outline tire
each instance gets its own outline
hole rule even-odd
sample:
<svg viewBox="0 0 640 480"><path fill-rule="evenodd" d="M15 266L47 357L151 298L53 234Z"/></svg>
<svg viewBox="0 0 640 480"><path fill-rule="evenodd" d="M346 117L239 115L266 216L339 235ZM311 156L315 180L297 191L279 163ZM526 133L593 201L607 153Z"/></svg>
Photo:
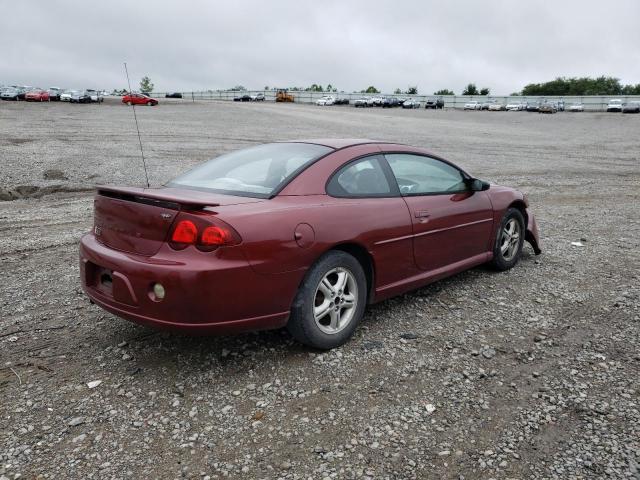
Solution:
<svg viewBox="0 0 640 480"><path fill-rule="evenodd" d="M149 101L145 104L148 106L152 106L154 104L150 101Z"/></svg>
<svg viewBox="0 0 640 480"><path fill-rule="evenodd" d="M294 300L287 328L291 335L302 344L318 349L327 350L340 346L349 340L363 316L367 297L367 282L362 266L353 256L341 251L330 251L321 257L307 273ZM352 307L347 306L352 302Z"/></svg>
<svg viewBox="0 0 640 480"><path fill-rule="evenodd" d="M132 106L132 102L128 101L130 102L126 102L126 103L128 106Z"/></svg>
<svg viewBox="0 0 640 480"><path fill-rule="evenodd" d="M520 257L525 239L525 225L524 218L520 210L513 208L509 208L504 215L497 231L493 252L493 257L491 264L497 271L504 271L510 269L516 265Z"/></svg>

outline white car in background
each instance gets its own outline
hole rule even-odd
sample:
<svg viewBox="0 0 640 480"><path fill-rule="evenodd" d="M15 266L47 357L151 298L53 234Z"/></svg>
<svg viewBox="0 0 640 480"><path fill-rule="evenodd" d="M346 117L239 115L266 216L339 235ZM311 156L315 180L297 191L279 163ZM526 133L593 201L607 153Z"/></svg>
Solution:
<svg viewBox="0 0 640 480"><path fill-rule="evenodd" d="M505 105L501 104L502 103L494 102L496 103L491 103L488 108L489 111L502 111L506 110Z"/></svg>
<svg viewBox="0 0 640 480"><path fill-rule="evenodd" d="M93 89L87 89L86 92L90 95L91 101L91 102L96 103L101 103L105 100L100 92Z"/></svg>
<svg viewBox="0 0 640 480"><path fill-rule="evenodd" d="M64 92L60 94L60 101L66 102L70 102L73 95L80 93L76 90L65 90Z"/></svg>
<svg viewBox="0 0 640 480"><path fill-rule="evenodd" d="M333 105L335 102L335 97L331 96L323 96L323 97L319 99L316 101L316 105L323 106Z"/></svg>
<svg viewBox="0 0 640 480"><path fill-rule="evenodd" d="M507 111L521 111L525 109L525 105L521 102L517 101L515 101L507 103L506 108Z"/></svg>
<svg viewBox="0 0 640 480"><path fill-rule="evenodd" d="M622 112L622 100L620 99L611 99L608 104L606 110L608 112Z"/></svg>
<svg viewBox="0 0 640 480"><path fill-rule="evenodd" d="M568 109L569 112L584 112L584 105L581 103L574 103L570 105Z"/></svg>
<svg viewBox="0 0 640 480"><path fill-rule="evenodd" d="M470 101L470 102L464 104L464 110L481 110L482 106L478 101Z"/></svg>

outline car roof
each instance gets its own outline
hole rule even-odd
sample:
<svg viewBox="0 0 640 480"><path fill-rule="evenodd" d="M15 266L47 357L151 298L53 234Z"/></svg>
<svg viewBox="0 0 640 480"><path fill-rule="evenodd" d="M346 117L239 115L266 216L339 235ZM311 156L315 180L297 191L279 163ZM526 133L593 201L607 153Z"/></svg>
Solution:
<svg viewBox="0 0 640 480"><path fill-rule="evenodd" d="M357 145L370 144L383 144L396 143L394 142L390 142L367 139L305 139L301 140L293 140L282 142L283 143L305 143L321 145L329 147L335 149L339 149Z"/></svg>

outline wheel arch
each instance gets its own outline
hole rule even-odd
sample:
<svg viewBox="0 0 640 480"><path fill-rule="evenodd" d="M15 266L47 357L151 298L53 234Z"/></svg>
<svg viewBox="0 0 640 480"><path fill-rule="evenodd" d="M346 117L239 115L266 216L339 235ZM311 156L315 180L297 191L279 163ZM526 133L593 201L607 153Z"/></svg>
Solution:
<svg viewBox="0 0 640 480"><path fill-rule="evenodd" d="M511 208L515 208L519 210L522 215L524 219L524 224L525 230L526 230L528 223L528 215L526 209L526 205L523 200L516 200L510 203L507 209Z"/></svg>
<svg viewBox="0 0 640 480"><path fill-rule="evenodd" d="M359 262L363 269L367 282L367 303L370 303L373 298L375 287L375 263L373 258L367 249L359 243L347 242L335 245L323 253L324 254L330 251L342 251L351 255Z"/></svg>

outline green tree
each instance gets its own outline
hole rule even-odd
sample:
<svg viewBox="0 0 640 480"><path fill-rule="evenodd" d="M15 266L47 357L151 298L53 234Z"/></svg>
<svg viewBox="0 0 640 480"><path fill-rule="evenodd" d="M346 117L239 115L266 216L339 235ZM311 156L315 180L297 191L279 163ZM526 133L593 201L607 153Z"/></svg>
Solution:
<svg viewBox="0 0 640 480"><path fill-rule="evenodd" d="M640 95L640 82L639 84L633 85L625 85L622 90L622 93L626 95Z"/></svg>
<svg viewBox="0 0 640 480"><path fill-rule="evenodd" d="M361 93L375 94L380 93L378 89L377 88L373 86L369 86L366 90L361 90L360 94Z"/></svg>
<svg viewBox="0 0 640 480"><path fill-rule="evenodd" d="M434 95L455 95L453 91L448 89L442 89L435 92L434 91Z"/></svg>
<svg viewBox="0 0 640 480"><path fill-rule="evenodd" d="M413 95L418 94L418 90L417 86L411 86L407 88L406 94L408 94Z"/></svg>
<svg viewBox="0 0 640 480"><path fill-rule="evenodd" d="M596 78L586 77L574 77L572 78L560 77L550 81L542 83L534 83L526 85L522 91L522 95L541 96L553 95L558 96L606 95L619 95L627 91L634 91L635 87L630 85L626 86L622 86L618 78L601 76Z"/></svg>
<svg viewBox="0 0 640 480"><path fill-rule="evenodd" d="M248 90L242 85L237 85L232 88L229 90L238 91L244 91Z"/></svg>
<svg viewBox="0 0 640 480"><path fill-rule="evenodd" d="M402 94L402 90L400 88L396 88L394 91L394 94Z"/></svg>
<svg viewBox="0 0 640 480"><path fill-rule="evenodd" d="M475 84L471 83L469 84L468 84L466 88L463 90L462 95L479 95L478 89L477 88Z"/></svg>
<svg viewBox="0 0 640 480"><path fill-rule="evenodd" d="M144 93L150 93L154 90L154 85L151 81L151 79L147 76L145 76L141 79L140 84L140 91Z"/></svg>
<svg viewBox="0 0 640 480"><path fill-rule="evenodd" d="M490 89L486 87L485 87L480 90L480 95L481 95L485 96L490 94Z"/></svg>

